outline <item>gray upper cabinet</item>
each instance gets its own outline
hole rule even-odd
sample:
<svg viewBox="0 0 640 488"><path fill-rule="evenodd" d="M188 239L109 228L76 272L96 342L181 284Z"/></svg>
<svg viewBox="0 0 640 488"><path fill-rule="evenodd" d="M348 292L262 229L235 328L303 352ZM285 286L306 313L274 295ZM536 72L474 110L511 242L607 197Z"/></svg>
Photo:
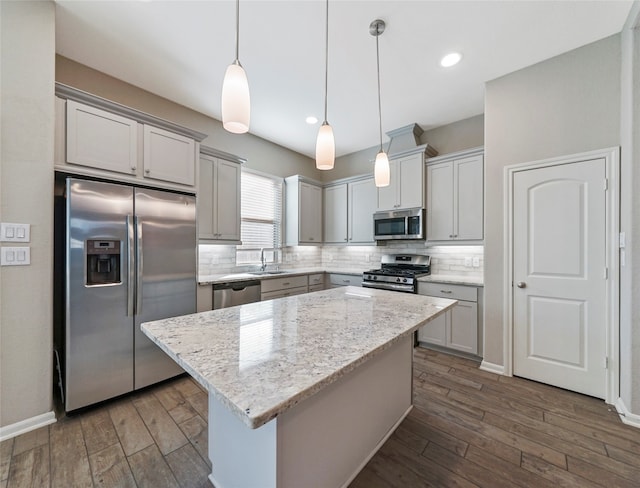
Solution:
<svg viewBox="0 0 640 488"><path fill-rule="evenodd" d="M374 243L373 232L373 214L376 210L377 193L374 181L372 177L354 179L337 184L324 187L324 242L330 244L369 244Z"/></svg>
<svg viewBox="0 0 640 488"><path fill-rule="evenodd" d="M240 244L241 237L241 163L225 160L201 153L200 160L200 173L197 200L198 234L200 240L215 241L220 241L225 244Z"/></svg>
<svg viewBox="0 0 640 488"><path fill-rule="evenodd" d="M324 242L335 244L346 244L348 240L348 183L343 183L338 185L324 188Z"/></svg>
<svg viewBox="0 0 640 488"><path fill-rule="evenodd" d="M144 129L144 155L143 160L144 178L149 178L183 184L189 186L195 186L195 168L196 160L195 143L193 139L145 124Z"/></svg>
<svg viewBox="0 0 640 488"><path fill-rule="evenodd" d="M348 242L351 244L369 244L374 243L373 220L373 214L376 210L377 196L377 190L373 178L367 178L358 181L354 181L348 184Z"/></svg>
<svg viewBox="0 0 640 488"><path fill-rule="evenodd" d="M378 210L392 210L402 208L424 207L424 157L423 153L418 153L396 159L390 160L390 186L378 188Z"/></svg>
<svg viewBox="0 0 640 488"><path fill-rule="evenodd" d="M390 155L390 186L377 188L377 210L381 211L425 207L425 177L424 162L426 157L432 157L437 155L437 151L428 144L424 144ZM403 134L408 129L415 131L414 125L402 129Z"/></svg>
<svg viewBox="0 0 640 488"><path fill-rule="evenodd" d="M138 146L138 125L136 121L110 112L69 100L66 105L66 162L72 164L126 174L135 175L137 170Z"/></svg>
<svg viewBox="0 0 640 488"><path fill-rule="evenodd" d="M323 214L322 191L321 184L297 175L285 178L285 201L286 208L285 231L285 245L322 245L322 218Z"/></svg>
<svg viewBox="0 0 640 488"><path fill-rule="evenodd" d="M179 190L194 193L196 185L196 168L199 143L207 135L68 86L56 83L56 94L55 169L67 172L156 187Z"/></svg>
<svg viewBox="0 0 640 488"><path fill-rule="evenodd" d="M427 163L427 241L470 241L483 239L483 158L482 149L472 150L431 159Z"/></svg>

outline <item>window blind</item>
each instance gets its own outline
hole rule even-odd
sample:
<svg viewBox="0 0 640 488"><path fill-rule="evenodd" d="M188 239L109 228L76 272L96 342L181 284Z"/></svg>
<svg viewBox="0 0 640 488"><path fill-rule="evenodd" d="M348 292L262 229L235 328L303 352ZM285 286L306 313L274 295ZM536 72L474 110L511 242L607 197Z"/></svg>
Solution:
<svg viewBox="0 0 640 488"><path fill-rule="evenodd" d="M281 247L282 237L282 202L283 184L281 178L257 173L243 169L241 177L241 233L242 245L237 249L244 249L277 248Z"/></svg>

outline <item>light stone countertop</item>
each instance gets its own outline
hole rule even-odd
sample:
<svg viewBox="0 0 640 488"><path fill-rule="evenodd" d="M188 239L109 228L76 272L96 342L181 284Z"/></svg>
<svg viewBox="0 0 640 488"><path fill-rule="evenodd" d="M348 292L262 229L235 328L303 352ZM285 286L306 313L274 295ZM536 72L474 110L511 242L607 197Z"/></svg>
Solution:
<svg viewBox="0 0 640 488"><path fill-rule="evenodd" d="M456 304L455 300L349 286L172 318L141 324L142 331L250 428L257 428L306 398L316 393Z"/></svg>
<svg viewBox="0 0 640 488"><path fill-rule="evenodd" d="M455 284L484 287L484 286L482 277L465 276L453 275L442 275L432 274L432 275L420 277L418 279L419 282L430 282L451 284Z"/></svg>
<svg viewBox="0 0 640 488"><path fill-rule="evenodd" d="M253 274L249 272L203 275L198 275L198 285L208 285L212 284L237 281L270 279L279 277L311 274L318 273L330 273L354 275L361 275L370 268L366 269L336 269L329 267L325 268L321 267L313 267L309 268L281 269L277 274Z"/></svg>

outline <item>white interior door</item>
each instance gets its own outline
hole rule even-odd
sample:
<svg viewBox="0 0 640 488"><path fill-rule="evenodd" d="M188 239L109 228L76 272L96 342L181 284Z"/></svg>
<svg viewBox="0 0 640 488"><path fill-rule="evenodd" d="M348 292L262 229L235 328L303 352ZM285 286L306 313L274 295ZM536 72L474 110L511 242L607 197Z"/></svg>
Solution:
<svg viewBox="0 0 640 488"><path fill-rule="evenodd" d="M605 398L606 386L607 295L606 244L606 167L604 158L515 172L513 183L513 266L514 374L600 398Z"/></svg>

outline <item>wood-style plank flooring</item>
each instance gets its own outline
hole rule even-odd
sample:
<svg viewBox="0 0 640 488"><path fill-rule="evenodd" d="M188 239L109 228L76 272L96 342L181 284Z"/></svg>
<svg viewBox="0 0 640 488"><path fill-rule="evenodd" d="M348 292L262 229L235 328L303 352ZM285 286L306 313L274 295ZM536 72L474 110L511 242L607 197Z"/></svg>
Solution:
<svg viewBox="0 0 640 488"><path fill-rule="evenodd" d="M622 424L612 408L599 400L523 379L503 377L480 371L477 362L419 348L414 359L414 409L353 482L350 488L429 487L640 487L640 430ZM207 395L191 378L182 377L61 420L55 424L0 443L0 488L27 487L212 487L207 478L210 467L207 455Z"/></svg>

